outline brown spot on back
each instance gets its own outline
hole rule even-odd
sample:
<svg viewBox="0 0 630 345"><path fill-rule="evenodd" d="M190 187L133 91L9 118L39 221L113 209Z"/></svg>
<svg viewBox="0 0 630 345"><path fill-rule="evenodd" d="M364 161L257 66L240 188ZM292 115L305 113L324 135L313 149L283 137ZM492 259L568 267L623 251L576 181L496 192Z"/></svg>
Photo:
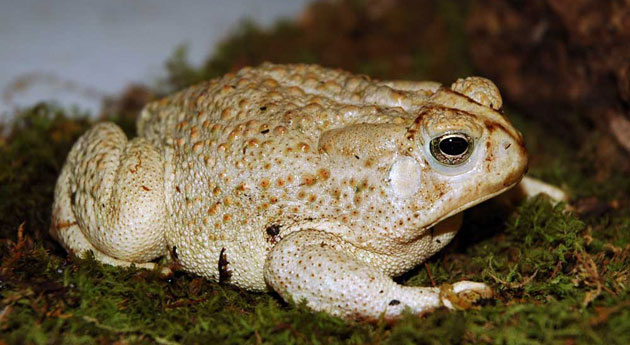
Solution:
<svg viewBox="0 0 630 345"><path fill-rule="evenodd" d="M323 180L327 180L330 176L330 171L326 169L320 169L318 172L319 178L320 176Z"/></svg>
<svg viewBox="0 0 630 345"><path fill-rule="evenodd" d="M267 189L269 187L270 183L271 182L267 179L263 179L260 183L260 185L263 189Z"/></svg>
<svg viewBox="0 0 630 345"><path fill-rule="evenodd" d="M193 152L199 152L203 145L203 142L201 141L197 141L199 142L194 143L192 147Z"/></svg>
<svg viewBox="0 0 630 345"><path fill-rule="evenodd" d="M303 184L308 185L306 186L311 186L315 184L316 182L316 178L312 176L306 175L307 176L303 176L302 181L303 179Z"/></svg>

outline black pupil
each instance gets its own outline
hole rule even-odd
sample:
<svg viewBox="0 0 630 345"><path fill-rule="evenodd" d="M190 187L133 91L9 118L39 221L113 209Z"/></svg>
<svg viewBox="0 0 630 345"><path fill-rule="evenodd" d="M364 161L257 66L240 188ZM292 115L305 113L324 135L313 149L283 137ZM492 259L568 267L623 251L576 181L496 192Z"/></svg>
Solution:
<svg viewBox="0 0 630 345"><path fill-rule="evenodd" d="M468 142L465 138L459 137L449 137L440 141L439 146L440 149L444 154L452 156L457 156L465 153L468 147Z"/></svg>

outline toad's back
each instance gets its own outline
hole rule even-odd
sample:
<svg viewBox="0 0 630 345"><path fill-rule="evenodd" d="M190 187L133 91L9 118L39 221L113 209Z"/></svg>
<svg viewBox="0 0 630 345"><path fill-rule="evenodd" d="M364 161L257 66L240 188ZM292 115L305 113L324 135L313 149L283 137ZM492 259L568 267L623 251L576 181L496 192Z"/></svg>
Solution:
<svg viewBox="0 0 630 345"><path fill-rule="evenodd" d="M139 133L157 142L180 138L185 139L188 135L177 136L186 125L196 126L198 131L205 131L219 137L227 137L233 127L255 120L252 124L263 131L273 124L280 124L298 127L304 133L318 137L321 131L358 122L379 123L391 121L391 117L401 116L403 112L415 112L440 84L431 83L432 90L399 90L391 88L385 83L377 83L370 81L369 77L354 75L341 70L326 69L315 65L275 65L267 63L255 68L246 67L233 74L201 83L149 105L139 119Z"/></svg>
<svg viewBox="0 0 630 345"><path fill-rule="evenodd" d="M330 189L326 181L335 170L318 151L321 132L355 123L411 123L414 117L406 111L419 107L423 92L401 91L371 82L368 78L316 66L298 65L281 66L266 64L256 68L249 68L187 89L168 98L150 104L139 119L139 133L164 150L166 168L165 181L166 207L171 216L167 242L183 266L189 270L214 279L229 279L235 284L250 288L263 289L262 270L266 254L273 244L287 233L289 226L315 219L321 221L341 217L351 201L345 202L343 196L322 197L322 191ZM222 272L220 260L229 263ZM330 190L330 195L342 193L338 190Z"/></svg>

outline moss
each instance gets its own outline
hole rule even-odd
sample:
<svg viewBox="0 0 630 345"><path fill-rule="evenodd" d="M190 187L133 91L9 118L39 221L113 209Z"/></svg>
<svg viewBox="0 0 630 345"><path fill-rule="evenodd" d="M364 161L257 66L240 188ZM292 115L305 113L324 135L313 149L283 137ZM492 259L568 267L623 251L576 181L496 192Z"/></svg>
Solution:
<svg viewBox="0 0 630 345"><path fill-rule="evenodd" d="M345 322L322 313L312 313L302 305L286 304L275 294L251 293L182 273L164 279L157 272L101 266L91 258L69 257L47 234L54 183L71 144L91 125L84 114L42 104L20 112L0 140L0 327L0 340L12 344L71 344L118 343L130 344L275 343L422 344L479 343L532 344L625 344L630 333L630 255L630 178L614 169L602 180L592 162L597 149L576 152L572 144L508 109L511 118L524 133L531 156L531 174L566 188L576 197L571 202L576 212L567 211L564 205L553 206L542 196L512 208L496 202L486 202L465 213L464 227L452 243L424 265L396 280L406 285L438 285L463 279L483 281L493 286L496 296L475 309L453 312L440 310L422 317L407 315L394 324ZM184 49L177 51L169 63L170 78L156 93L165 92L260 60L324 62L385 76L429 77L448 78L453 74L466 74L470 69L463 48L461 26L467 8L449 3L434 7L421 2L412 4L438 12L416 12L416 16L442 18L433 25L446 45L435 45L435 51L419 48L406 51L403 60L393 54L368 54L362 59L330 56L331 49L342 47L342 41L327 42L330 32L317 32L310 26L285 21L265 32L250 23L219 47L218 52L200 70L187 64ZM418 42L407 36L397 23L411 23L413 11L391 9L396 16L373 20L359 12L358 24L349 26L343 35L358 35L366 45L383 43L371 29L356 29L375 22L389 35L395 35L397 42ZM111 118L132 134L134 130L132 118L115 115ZM360 1L342 2L344 14L362 10ZM436 56L448 56L447 61L456 61L449 71L440 70ZM329 4L319 5L316 15L325 19ZM273 47L296 47L281 51Z"/></svg>
<svg viewBox="0 0 630 345"><path fill-rule="evenodd" d="M54 106L41 104L26 110L19 114L9 127L9 134L0 142L0 208L2 219L0 226L0 237L15 239L17 226L25 221L27 229L34 229L32 234L37 239L44 239L42 230L48 224L50 215L50 202L59 170L66 154L73 143L88 127L86 115L75 111L64 111ZM67 117L73 117L74 121L69 121Z"/></svg>

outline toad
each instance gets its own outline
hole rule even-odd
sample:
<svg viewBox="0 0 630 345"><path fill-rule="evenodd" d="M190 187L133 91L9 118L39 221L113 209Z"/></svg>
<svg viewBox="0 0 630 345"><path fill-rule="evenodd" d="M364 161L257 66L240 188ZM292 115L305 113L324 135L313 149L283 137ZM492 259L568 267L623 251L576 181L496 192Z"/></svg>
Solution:
<svg viewBox="0 0 630 345"><path fill-rule="evenodd" d="M314 65L277 65L266 63L258 67L247 67L214 80L204 82L147 105L137 120L138 137L129 140L114 123L98 123L73 145L56 185L51 232L68 251L79 254L91 251L96 259L106 264L152 268L156 259L167 255L184 270L213 280L256 291L274 290L286 300L305 301L308 307L345 318L394 319L406 309L419 314L442 306L453 308L462 301L492 296L491 288L482 283L462 281L437 287L412 287L396 284L392 278L418 265L449 243L461 225L462 211L518 185L527 170L527 156L522 137L503 114L501 96L495 84L482 77L468 77L446 87L436 82L382 81Z"/></svg>

